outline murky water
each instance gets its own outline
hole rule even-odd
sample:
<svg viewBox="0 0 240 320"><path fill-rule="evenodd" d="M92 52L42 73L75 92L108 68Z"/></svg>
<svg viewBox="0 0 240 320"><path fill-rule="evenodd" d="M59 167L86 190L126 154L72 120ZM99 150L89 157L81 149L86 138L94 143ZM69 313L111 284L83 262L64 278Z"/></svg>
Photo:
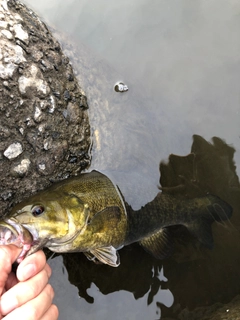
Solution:
<svg viewBox="0 0 240 320"><path fill-rule="evenodd" d="M92 167L105 173L118 184L128 203L136 209L148 202L155 196L159 182L159 162L167 159L170 154L185 156L194 150L196 159L172 157L169 166L161 165L161 184L167 188L181 184L180 174L190 181L196 179L200 192L212 192L225 200L235 209L230 223L222 225L215 223L213 227L215 246L212 251L179 242L173 257L162 262L153 258L136 245L120 250L121 264L117 269L93 264L80 254L71 254L55 257L48 261L53 269L52 283L56 291L56 301L60 310L60 319L160 319L202 319L203 309L196 311L196 307L208 307L217 302L225 303L233 299L240 291L239 221L240 191L238 178L240 171L240 55L239 21L240 3L235 0L192 1L162 0L115 1L97 0L65 1L61 0L23 1L29 3L41 16L58 30L63 31L78 44L77 58L74 62L89 100L93 140ZM120 80L128 86L129 92L115 93L114 86ZM220 138L211 142L212 137Z"/></svg>

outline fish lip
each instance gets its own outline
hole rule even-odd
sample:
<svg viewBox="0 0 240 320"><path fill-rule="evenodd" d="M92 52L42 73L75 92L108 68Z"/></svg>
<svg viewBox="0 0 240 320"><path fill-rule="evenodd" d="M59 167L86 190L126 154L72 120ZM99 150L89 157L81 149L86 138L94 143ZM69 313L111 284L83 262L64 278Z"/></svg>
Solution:
<svg viewBox="0 0 240 320"><path fill-rule="evenodd" d="M20 248L22 248L22 250L18 258L17 257L17 262L20 263L28 254L31 249L34 245L35 243L33 235L27 228L23 226L14 218L9 218L11 219L7 219L1 224L0 222L0 244L5 245L9 244L13 244Z"/></svg>
<svg viewBox="0 0 240 320"><path fill-rule="evenodd" d="M10 224L9 224L5 221L2 223L1 221L0 226L0 244L2 245L6 245L12 243L13 243L18 246L22 245L21 244L21 242L19 238L19 234L16 229Z"/></svg>

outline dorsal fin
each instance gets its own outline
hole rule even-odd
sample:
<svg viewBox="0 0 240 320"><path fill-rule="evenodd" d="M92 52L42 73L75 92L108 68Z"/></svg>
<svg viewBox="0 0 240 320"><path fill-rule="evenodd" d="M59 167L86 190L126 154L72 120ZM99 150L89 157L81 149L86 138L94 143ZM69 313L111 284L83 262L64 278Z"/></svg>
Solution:
<svg viewBox="0 0 240 320"><path fill-rule="evenodd" d="M166 258L171 255L171 254L173 250L173 245L171 237L170 232L167 228L163 228L158 231L152 235L143 239L139 242L142 247L148 252L152 254L155 258L159 259L163 259Z"/></svg>

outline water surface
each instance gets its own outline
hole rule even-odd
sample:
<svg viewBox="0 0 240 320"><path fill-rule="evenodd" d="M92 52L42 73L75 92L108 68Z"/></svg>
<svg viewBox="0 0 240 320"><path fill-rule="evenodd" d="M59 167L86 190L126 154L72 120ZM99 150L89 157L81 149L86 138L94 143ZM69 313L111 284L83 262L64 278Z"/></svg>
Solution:
<svg viewBox="0 0 240 320"><path fill-rule="evenodd" d="M167 161L170 154L185 156L194 151L198 155L194 168L183 165L188 175L199 180L201 190L215 193L230 203L235 211L230 225L214 225L215 246L213 251L182 245L172 258L162 262L154 259L137 246L131 246L120 251L121 266L114 270L105 266L96 266L80 255L64 255L48 260L54 270L52 281L56 291L56 302L60 309L60 318L83 319L157 319L167 317L174 319L183 319L183 314L198 307L210 306L216 302L227 303L240 291L239 256L239 216L240 203L238 178L240 171L240 117L239 113L240 103L240 40L239 36L240 22L240 3L234 0L192 1L163 0L113 1L99 0L65 1L61 0L41 1L27 1L41 16L58 30L70 36L78 47L77 60L73 62L89 101L89 111L93 138L92 161L91 169L97 169L105 173L118 184L128 203L137 209L153 198L158 190L160 161ZM177 185L177 174L165 168L163 183L168 186ZM113 89L116 81L122 81L128 85L130 91L117 94ZM211 137L219 137L215 141L211 143ZM197 135L193 144L193 135Z"/></svg>

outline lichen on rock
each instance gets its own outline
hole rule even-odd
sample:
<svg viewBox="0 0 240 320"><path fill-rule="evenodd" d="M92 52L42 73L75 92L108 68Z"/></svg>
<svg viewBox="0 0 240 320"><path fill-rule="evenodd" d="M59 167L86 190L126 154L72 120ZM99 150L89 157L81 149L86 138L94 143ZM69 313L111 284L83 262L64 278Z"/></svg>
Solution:
<svg viewBox="0 0 240 320"><path fill-rule="evenodd" d="M86 97L75 76L68 58L64 55L58 42L37 15L20 2L15 0L0 0L0 91L1 95L0 108L0 173L1 177L0 194L0 214L4 215L8 213L12 205L20 201L24 198L50 185L52 181L60 180L79 173L89 165L90 130L87 110L88 106Z"/></svg>

